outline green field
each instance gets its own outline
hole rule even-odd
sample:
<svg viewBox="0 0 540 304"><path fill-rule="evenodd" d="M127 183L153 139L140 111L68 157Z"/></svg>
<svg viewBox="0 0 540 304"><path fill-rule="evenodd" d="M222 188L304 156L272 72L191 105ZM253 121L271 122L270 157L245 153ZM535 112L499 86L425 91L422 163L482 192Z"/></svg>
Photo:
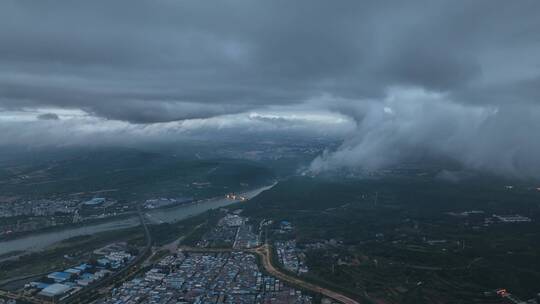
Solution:
<svg viewBox="0 0 540 304"><path fill-rule="evenodd" d="M428 178L410 177L372 179L353 179L341 182L318 178L293 178L283 182L244 205L245 214L258 219L288 220L296 226L292 236L302 245L333 241L319 250L308 250L308 264L312 270L307 276L313 280L336 284L359 296L366 292L372 297L394 303L490 303L491 299L483 292L503 287L526 300L539 292L536 282L540 282L540 226L537 222L517 224L493 224L484 228L482 219L473 217L461 218L448 215L447 212L460 212L468 210L484 210L483 218L495 214L521 214L536 219L540 218L540 192L525 183L517 183L513 189L505 188L506 180L471 180L461 183L450 183ZM284 238L279 234L269 234L274 238ZM437 241L429 245L430 240Z"/></svg>
<svg viewBox="0 0 540 304"><path fill-rule="evenodd" d="M142 200L156 196L205 198L223 194L227 192L239 191L265 184L274 179L273 171L257 162L238 159L216 158L200 160L174 154L131 149L110 149L73 152L63 158L59 156L54 160L0 162L0 188L2 197L39 198L66 197L72 195L83 197L103 196L126 201L135 200Z"/></svg>

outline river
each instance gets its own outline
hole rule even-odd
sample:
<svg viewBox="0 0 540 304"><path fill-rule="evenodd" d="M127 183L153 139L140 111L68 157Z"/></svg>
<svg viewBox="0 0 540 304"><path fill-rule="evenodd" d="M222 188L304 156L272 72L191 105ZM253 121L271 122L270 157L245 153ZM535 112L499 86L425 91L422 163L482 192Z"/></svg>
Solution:
<svg viewBox="0 0 540 304"><path fill-rule="evenodd" d="M7 241L0 242L0 255L15 251L23 251L27 252L34 251L39 251L49 246L64 240L78 236L139 226L140 222L137 216L127 218L115 219L104 223L92 224L80 227L73 227L50 232L38 233ZM196 203L169 208L146 211L145 215L151 223L176 222L212 209L223 207L238 202L238 200L231 200L223 197L199 201ZM244 192L240 194L249 199L253 198L262 192L272 188L275 184Z"/></svg>

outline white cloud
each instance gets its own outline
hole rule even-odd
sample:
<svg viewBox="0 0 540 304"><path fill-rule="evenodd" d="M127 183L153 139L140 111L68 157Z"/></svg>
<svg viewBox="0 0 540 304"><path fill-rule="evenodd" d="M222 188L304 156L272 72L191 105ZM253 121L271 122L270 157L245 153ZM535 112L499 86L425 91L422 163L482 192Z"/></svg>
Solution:
<svg viewBox="0 0 540 304"><path fill-rule="evenodd" d="M482 105L467 105L454 102L444 95L415 88L395 88L388 93L386 97L380 100L372 100L358 101L356 106L347 105L343 111L358 119L358 126L353 136L347 138L337 151L329 151L312 161L311 168L315 172L345 168L358 168L366 170L375 170L410 160L420 161L427 156L451 158L458 161L466 167L523 177L540 177L540 142L535 140L534 130L540 130L540 121L534 118L540 114L540 107L520 106L509 107ZM514 117L522 117L517 122Z"/></svg>
<svg viewBox="0 0 540 304"><path fill-rule="evenodd" d="M146 141L177 141L189 136L197 136L218 137L224 134L253 135L259 133L273 133L302 134L308 136L323 136L343 137L354 129L354 122L349 118L341 114L328 111L312 111L304 112L296 108L288 109L284 107L279 109L262 109L257 111L215 116L210 118L188 119L179 121L158 123L136 124L125 121L108 119L95 116L80 110L69 110L58 108L46 108L18 111L6 111L0 112L0 131L2 135L2 144L48 145L107 144L130 144ZM43 120L38 117L43 114L56 114L59 120Z"/></svg>

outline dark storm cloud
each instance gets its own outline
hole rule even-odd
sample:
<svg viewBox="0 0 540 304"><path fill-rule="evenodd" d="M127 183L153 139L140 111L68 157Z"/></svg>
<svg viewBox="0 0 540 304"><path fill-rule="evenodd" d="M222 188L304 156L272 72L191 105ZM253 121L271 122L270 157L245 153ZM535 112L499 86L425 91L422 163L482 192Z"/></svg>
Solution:
<svg viewBox="0 0 540 304"><path fill-rule="evenodd" d="M513 168L534 164L537 146L515 133L525 121L529 128L539 126L535 123L540 102L540 2L535 0L513 1L452 1L430 0L382 2L378 1L273 1L259 2L243 0L214 2L165 0L142 1L41 1L9 0L0 2L0 108L8 111L49 108L78 109L102 118L143 124L216 116L256 110L260 108L309 105L340 112L355 119L359 128L335 154L320 158L313 165L318 168L341 165L362 166L372 156L379 160L371 163L387 164L422 149L457 157L452 144L468 147L471 160L460 156L460 160L472 166L494 168L496 163ZM502 131L510 139L502 144L495 137ZM503 162L489 149L502 148ZM520 153L506 148L510 144L521 147ZM423 93L411 99L410 91Z"/></svg>
<svg viewBox="0 0 540 304"><path fill-rule="evenodd" d="M60 119L58 115L54 113L45 113L37 116L37 119L42 120L58 120Z"/></svg>
<svg viewBox="0 0 540 304"><path fill-rule="evenodd" d="M381 4L374 1L344 1L339 4L323 1L275 1L263 3L248 1L224 1L210 4L199 1L161 1L3 1L0 13L1 102L4 107L39 106L53 106L81 108L105 117L140 122L164 121L234 112L263 105L299 103L322 94L355 98L381 96L389 85L411 85L439 91L462 92L474 91L473 96L486 94L479 85L482 79L482 58L500 46L537 47L539 22L537 16L539 5L537 1L525 1L518 4L488 1L461 2L451 1L418 1L406 3ZM201 111L189 104L204 104ZM467 93L463 93L463 102L469 102ZM512 50L500 56L512 56Z"/></svg>

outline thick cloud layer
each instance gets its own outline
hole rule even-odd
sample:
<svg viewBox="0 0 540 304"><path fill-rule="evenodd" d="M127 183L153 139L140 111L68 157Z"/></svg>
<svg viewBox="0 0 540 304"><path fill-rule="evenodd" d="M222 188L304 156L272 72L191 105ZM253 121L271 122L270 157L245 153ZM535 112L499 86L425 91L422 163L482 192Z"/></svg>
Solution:
<svg viewBox="0 0 540 304"><path fill-rule="evenodd" d="M82 111L95 119L112 124L124 124L134 128L159 128L163 123L181 120L198 121L243 117L254 111L269 114L261 119L278 123L267 111L279 107L282 115L287 107L339 112L356 120L357 129L337 152L322 156L313 163L314 171L347 165L374 168L397 162L420 151L442 154L459 160L469 166L501 172L540 176L539 148L534 135L540 119L540 2L536 0L513 1L454 1L428 0L387 2L348 0L336 2L319 0L258 2L245 0L228 0L216 2L167 0L119 1L45 1L9 0L0 2L0 105L5 117L16 111L50 111L38 122L29 124L26 138L31 143L41 131L28 129L45 123L59 125L67 123L48 109ZM1 122L0 131L15 130L14 123ZM286 132L286 122L281 122L279 131Z"/></svg>
<svg viewBox="0 0 540 304"><path fill-rule="evenodd" d="M343 102L342 110L358 118L359 124L355 133L347 139L337 151L325 153L313 161L310 169L315 172L340 168L360 168L366 170L375 170L389 166L397 165L403 161L419 161L436 158L453 159L470 168L515 177L540 178L540 142L536 133L540 128L540 107L520 105L467 105L454 102L445 94L429 93L423 90L397 88L389 91L386 97L381 100L369 100L354 104Z"/></svg>
<svg viewBox="0 0 540 304"><path fill-rule="evenodd" d="M349 135L354 131L356 125L353 120L344 115L330 112L324 112L304 107L300 110L287 107L287 111L277 108L272 108L270 112L266 111L224 115L202 119L192 119L179 121L147 124L135 124L123 121L99 118L82 111L52 109L60 114L50 114L51 109L39 111L6 111L0 114L0 129L2 133L2 140L0 146L3 150L10 146L50 147L115 145L143 146L166 143L180 143L184 140L220 140L233 139L237 142L273 137L280 137L273 134L286 134L290 137L339 139Z"/></svg>

